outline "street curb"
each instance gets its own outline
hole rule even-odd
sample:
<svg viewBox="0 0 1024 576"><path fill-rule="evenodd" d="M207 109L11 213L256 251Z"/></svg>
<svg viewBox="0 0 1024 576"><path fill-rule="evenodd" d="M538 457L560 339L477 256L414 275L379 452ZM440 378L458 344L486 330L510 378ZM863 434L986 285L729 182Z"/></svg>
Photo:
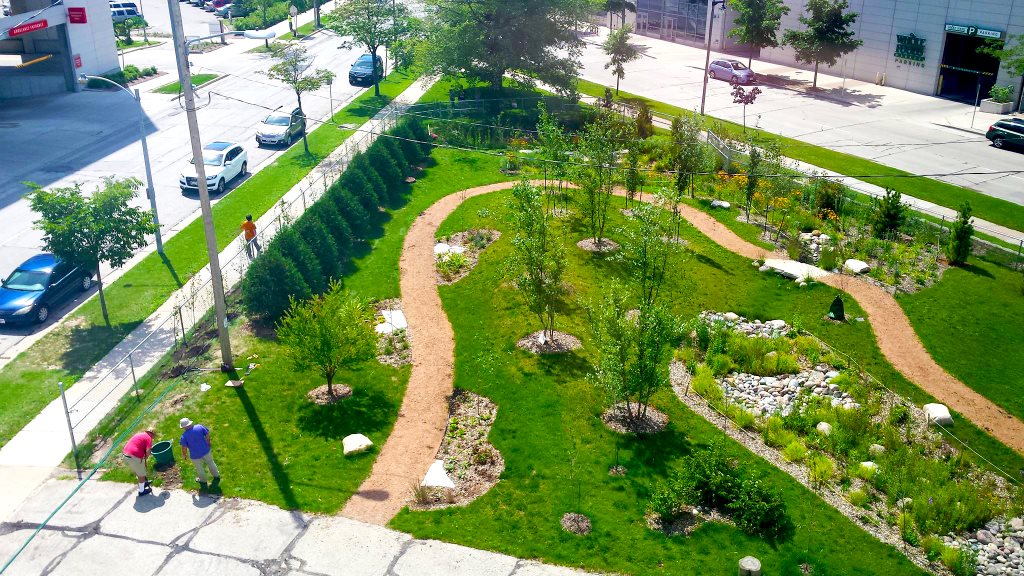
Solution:
<svg viewBox="0 0 1024 576"><path fill-rule="evenodd" d="M166 40L162 40L145 46L137 47L121 51L121 54L129 54L134 52L157 47L162 45L166 43Z"/></svg>
<svg viewBox="0 0 1024 576"><path fill-rule="evenodd" d="M195 87L199 89L205 88L225 78L232 76L231 74L222 74L211 80ZM179 93L171 99L173 100L180 100L182 94L179 88ZM155 90L160 88L159 86L155 89L149 91L152 93L156 93Z"/></svg>

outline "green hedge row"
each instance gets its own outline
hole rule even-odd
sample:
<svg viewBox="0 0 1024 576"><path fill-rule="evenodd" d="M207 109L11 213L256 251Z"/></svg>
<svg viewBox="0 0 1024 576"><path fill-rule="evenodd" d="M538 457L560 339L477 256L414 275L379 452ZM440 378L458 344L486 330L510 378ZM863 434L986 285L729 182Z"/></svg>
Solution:
<svg viewBox="0 0 1024 576"><path fill-rule="evenodd" d="M430 153L429 135L425 126L416 118L405 118L385 136L381 136L364 152L356 155L340 178L292 225L281 230L249 267L241 283L243 305L250 315L257 316L268 322L276 322L289 307L289 296L300 300L326 291L330 280L340 278L356 244L371 233L375 225L374 215L383 207L396 206L404 201L405 179Z"/></svg>

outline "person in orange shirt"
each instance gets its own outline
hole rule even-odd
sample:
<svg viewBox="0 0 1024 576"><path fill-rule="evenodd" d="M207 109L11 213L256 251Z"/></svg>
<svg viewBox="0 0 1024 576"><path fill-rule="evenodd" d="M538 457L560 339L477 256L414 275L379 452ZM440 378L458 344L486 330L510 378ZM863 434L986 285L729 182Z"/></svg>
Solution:
<svg viewBox="0 0 1024 576"><path fill-rule="evenodd" d="M245 243L246 253L250 260L260 253L261 249L257 236L257 229L250 213L240 227L243 232Z"/></svg>

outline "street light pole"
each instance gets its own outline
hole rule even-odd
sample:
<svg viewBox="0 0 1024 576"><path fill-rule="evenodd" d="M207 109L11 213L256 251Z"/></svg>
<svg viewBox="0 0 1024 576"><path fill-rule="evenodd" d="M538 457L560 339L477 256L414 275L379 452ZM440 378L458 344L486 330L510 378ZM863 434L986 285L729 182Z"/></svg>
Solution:
<svg viewBox="0 0 1024 576"><path fill-rule="evenodd" d="M123 86L109 79L97 76L83 75L79 76L80 83L85 84L90 80L102 81L108 83L129 94L138 104L139 115L140 137L142 148L146 179L146 194L150 202L152 216L155 227L155 241L157 252L163 256L164 252L157 207L156 197L153 182L145 128L145 114L142 106L140 93L138 89L134 89L134 94Z"/></svg>
<svg viewBox="0 0 1024 576"><path fill-rule="evenodd" d="M725 0L714 0L709 3L707 16L706 39L706 57L701 100L700 113L703 117L705 111L706 92L708 83L708 71L710 62L711 32L714 15L714 7L720 5L725 5Z"/></svg>

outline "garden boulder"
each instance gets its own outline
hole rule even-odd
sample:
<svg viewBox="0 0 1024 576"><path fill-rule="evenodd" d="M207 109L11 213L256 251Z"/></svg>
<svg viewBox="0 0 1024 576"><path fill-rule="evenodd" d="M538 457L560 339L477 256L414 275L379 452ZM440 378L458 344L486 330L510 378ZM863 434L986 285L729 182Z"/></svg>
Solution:
<svg viewBox="0 0 1024 576"><path fill-rule="evenodd" d="M343 438L343 449L344 455L348 455L362 452L373 446L372 442L369 438L362 434L352 434Z"/></svg>
<svg viewBox="0 0 1024 576"><path fill-rule="evenodd" d="M1009 524L1010 528L1015 532L1024 530L1024 519L1019 517L1010 519Z"/></svg>
<svg viewBox="0 0 1024 576"><path fill-rule="evenodd" d="M730 202L719 200L713 200L710 205L711 208L729 209L731 206Z"/></svg>
<svg viewBox="0 0 1024 576"><path fill-rule="evenodd" d="M431 465L421 483L425 487L442 488L455 489L455 484L446 473L443 460L437 459Z"/></svg>
<svg viewBox="0 0 1024 576"><path fill-rule="evenodd" d="M748 556L739 560L739 568L738 572L739 576L761 576L761 563L756 557Z"/></svg>
<svg viewBox="0 0 1024 576"><path fill-rule="evenodd" d="M822 421L817 424L816 427L817 432L824 436L829 436L832 431L832 426L827 422Z"/></svg>
<svg viewBox="0 0 1024 576"><path fill-rule="evenodd" d="M948 426L953 425L953 420L948 408L945 405L936 403L929 403L931 404L926 404L922 407L927 416L929 422L933 422L942 426Z"/></svg>
<svg viewBox="0 0 1024 576"><path fill-rule="evenodd" d="M876 463L872 461L864 461L860 463L860 468L864 471L870 475L876 474L878 467Z"/></svg>
<svg viewBox="0 0 1024 576"><path fill-rule="evenodd" d="M983 529L977 531L975 536L979 544L988 544L993 542L994 538L992 533L987 530Z"/></svg>
<svg viewBox="0 0 1024 576"><path fill-rule="evenodd" d="M870 266L865 262L860 260L854 259L847 259L844 264L844 268L851 272L855 274L862 274L866 273L870 270Z"/></svg>
<svg viewBox="0 0 1024 576"><path fill-rule="evenodd" d="M877 444L871 444L868 449L869 454L873 456L877 456L883 454L885 451L885 447L881 445Z"/></svg>

